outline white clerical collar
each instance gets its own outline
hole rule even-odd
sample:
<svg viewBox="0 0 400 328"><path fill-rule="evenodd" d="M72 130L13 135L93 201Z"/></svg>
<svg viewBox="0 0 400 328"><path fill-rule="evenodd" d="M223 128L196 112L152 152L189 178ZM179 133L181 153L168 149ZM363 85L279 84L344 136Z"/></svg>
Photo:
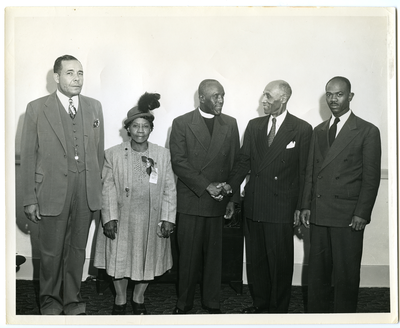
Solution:
<svg viewBox="0 0 400 328"><path fill-rule="evenodd" d="M69 97L68 97L62 93L57 89L56 92L57 96L64 107L64 108L68 114L69 108ZM70 97L73 99L73 103L77 111L79 107L79 98L77 94L76 96Z"/></svg>
<svg viewBox="0 0 400 328"><path fill-rule="evenodd" d="M202 117L210 119L215 117L215 115L213 114L207 113L201 110L199 106L198 108L200 113Z"/></svg>

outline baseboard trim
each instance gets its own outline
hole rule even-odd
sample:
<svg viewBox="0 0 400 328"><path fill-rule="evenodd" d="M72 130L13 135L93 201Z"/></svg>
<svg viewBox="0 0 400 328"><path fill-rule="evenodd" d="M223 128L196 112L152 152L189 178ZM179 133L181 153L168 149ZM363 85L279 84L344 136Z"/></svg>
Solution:
<svg viewBox="0 0 400 328"><path fill-rule="evenodd" d="M360 287L390 287L390 282L389 265L361 265L361 274ZM26 262L22 265L21 265L19 270L16 274L16 280L37 280L39 276L38 268L39 270L39 259L26 258ZM293 281L293 285L296 286L307 285L306 279L308 266L296 263L294 264ZM96 275L96 270L93 266L92 259L86 259L84 266L84 273L82 279L86 281L87 277ZM247 277L245 268L247 263L244 263L243 268L243 283L247 285Z"/></svg>

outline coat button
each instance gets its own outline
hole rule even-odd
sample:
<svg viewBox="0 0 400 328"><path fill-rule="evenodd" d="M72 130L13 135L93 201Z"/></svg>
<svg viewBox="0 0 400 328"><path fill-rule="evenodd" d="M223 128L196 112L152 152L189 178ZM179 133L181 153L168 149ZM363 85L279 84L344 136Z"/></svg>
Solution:
<svg viewBox="0 0 400 328"><path fill-rule="evenodd" d="M319 194L317 194L317 198L321 198L321 195Z"/></svg>
<svg viewBox="0 0 400 328"><path fill-rule="evenodd" d="M278 177L276 176L275 175L274 180L278 180Z"/></svg>

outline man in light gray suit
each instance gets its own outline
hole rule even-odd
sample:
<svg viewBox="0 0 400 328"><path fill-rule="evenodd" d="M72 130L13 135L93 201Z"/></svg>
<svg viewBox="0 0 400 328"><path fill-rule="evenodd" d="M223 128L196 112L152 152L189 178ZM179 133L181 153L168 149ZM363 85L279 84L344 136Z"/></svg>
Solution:
<svg viewBox="0 0 400 328"><path fill-rule="evenodd" d="M57 92L30 102L27 106L22 134L21 157L22 180L24 185L23 198L24 211L28 219L39 225L40 259L40 285L39 298L41 315L58 315L63 313L68 315L85 314L85 304L80 297L80 288L88 233L93 213L101 208L101 173L104 157L104 131L102 107L99 101L80 95L83 83L83 71L81 63L73 56L65 55L56 59L54 66L54 78L57 84Z"/></svg>

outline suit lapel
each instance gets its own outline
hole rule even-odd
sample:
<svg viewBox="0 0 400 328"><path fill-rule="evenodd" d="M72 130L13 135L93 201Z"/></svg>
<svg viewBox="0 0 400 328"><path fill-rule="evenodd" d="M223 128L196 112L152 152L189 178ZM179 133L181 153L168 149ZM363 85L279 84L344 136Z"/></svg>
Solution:
<svg viewBox="0 0 400 328"><path fill-rule="evenodd" d="M89 132L91 131L93 122L93 117L90 103L83 97L79 95L79 108L82 112L83 126L84 142L85 150L86 150L89 138Z"/></svg>
<svg viewBox="0 0 400 328"><path fill-rule="evenodd" d="M256 157L257 158L256 162L261 164L269 151L268 140L268 129L267 131L268 123L271 115L267 115L262 121L257 131L256 142L256 150L257 148Z"/></svg>
<svg viewBox="0 0 400 328"><path fill-rule="evenodd" d="M323 158L325 158L330 147L329 146L329 132L328 134L329 128L329 124L330 120L328 120L318 129L316 131L318 137L319 149L321 154Z"/></svg>
<svg viewBox="0 0 400 328"><path fill-rule="evenodd" d="M192 121L188 124L189 127L198 141L203 147L207 152L211 142L211 137L208 129L198 109L196 109L193 113Z"/></svg>
<svg viewBox="0 0 400 328"><path fill-rule="evenodd" d="M358 135L360 131L357 127L356 120L356 116L352 113L349 118L344 125L337 136L334 142L328 151L324 160L321 167L321 170L329 164L337 155L341 153L352 140Z"/></svg>
<svg viewBox="0 0 400 328"><path fill-rule="evenodd" d="M266 167L272 163L281 152L285 150L287 145L292 141L293 141L296 134L295 127L293 120L292 114L287 113L286 117L279 129L270 147L268 152L264 154L263 159L259 167L259 171L263 170ZM265 135L265 140L267 137Z"/></svg>
<svg viewBox="0 0 400 328"><path fill-rule="evenodd" d="M59 110L59 102L56 95L56 91L54 93L50 95L45 103L44 113L48 120L55 133L60 141L63 147L65 152L67 152L65 135L64 131L64 127L63 127Z"/></svg>

